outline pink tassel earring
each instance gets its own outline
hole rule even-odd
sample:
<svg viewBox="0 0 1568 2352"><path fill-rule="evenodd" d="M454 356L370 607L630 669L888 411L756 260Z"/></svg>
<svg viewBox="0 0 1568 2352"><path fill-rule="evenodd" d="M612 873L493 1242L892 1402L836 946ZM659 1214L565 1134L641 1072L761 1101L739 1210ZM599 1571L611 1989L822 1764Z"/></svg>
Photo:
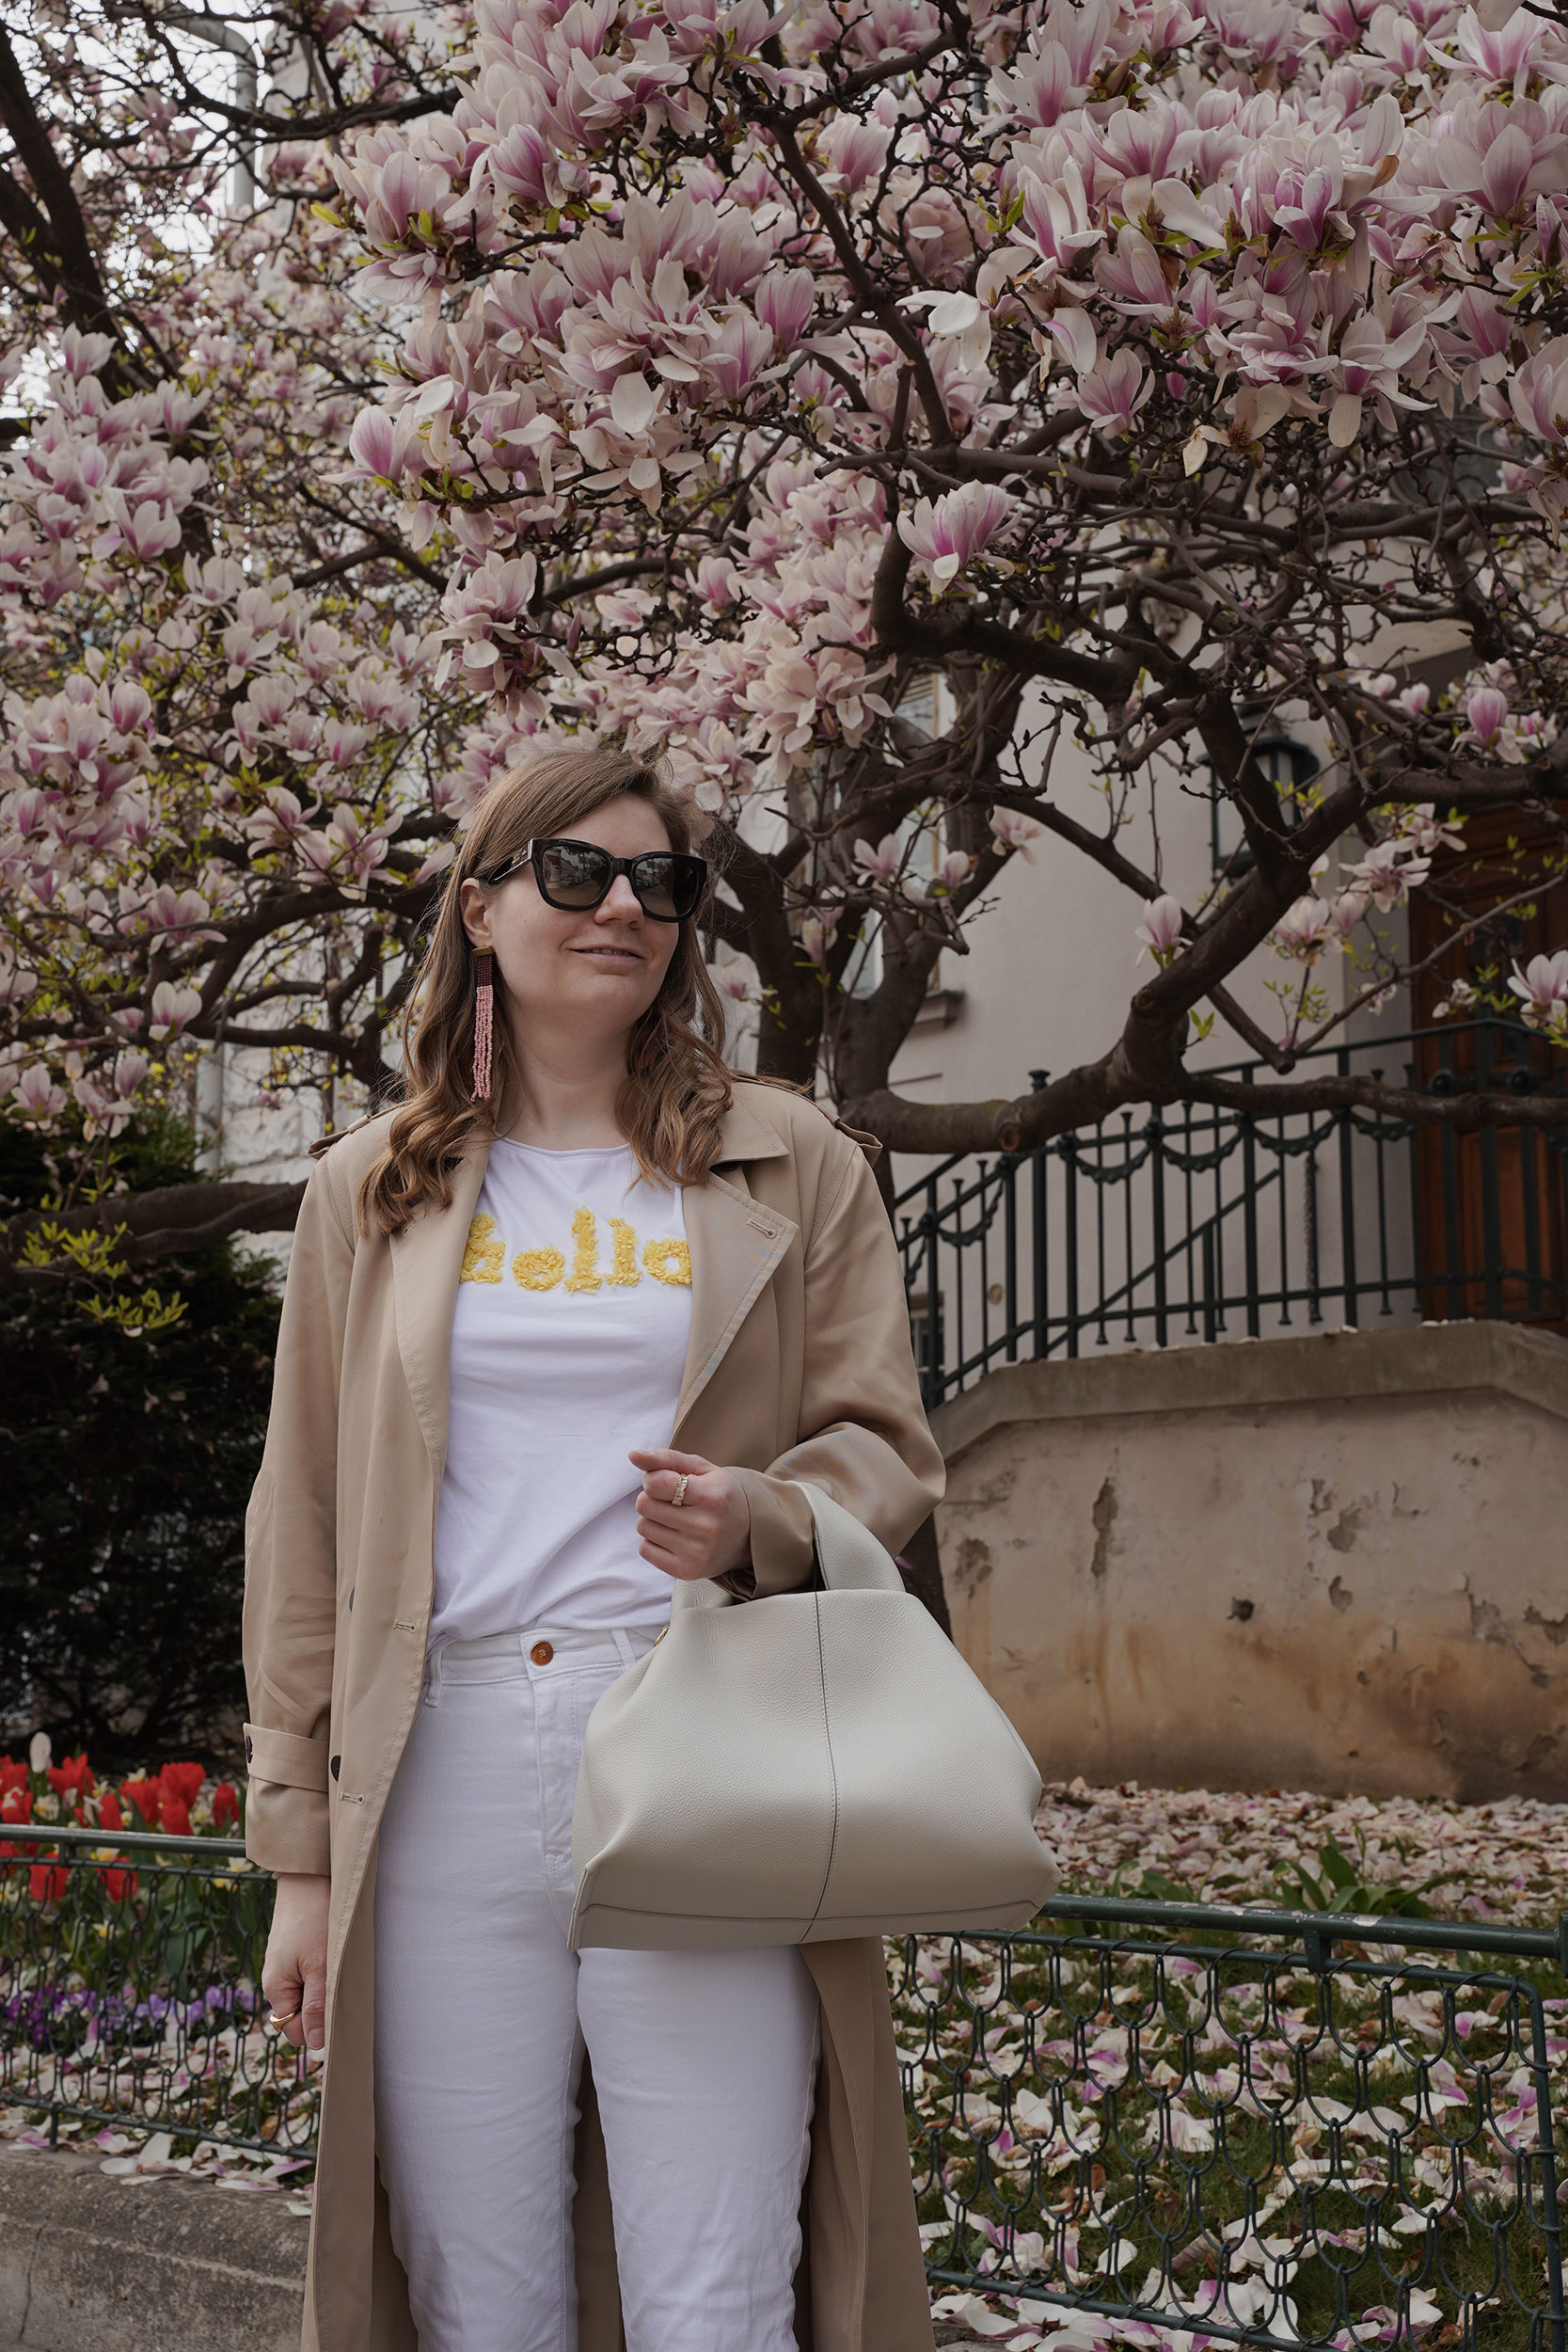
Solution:
<svg viewBox="0 0 1568 2352"><path fill-rule="evenodd" d="M475 957L476 992L474 1035L473 1094L476 1102L488 1102L492 1089L494 992L493 980L494 961L492 954L486 951Z"/></svg>

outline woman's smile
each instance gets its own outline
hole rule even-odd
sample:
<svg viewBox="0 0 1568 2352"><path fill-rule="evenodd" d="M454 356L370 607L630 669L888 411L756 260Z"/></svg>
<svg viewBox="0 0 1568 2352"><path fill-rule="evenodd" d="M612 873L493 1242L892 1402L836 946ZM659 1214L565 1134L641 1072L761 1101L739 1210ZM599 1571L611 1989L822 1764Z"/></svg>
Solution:
<svg viewBox="0 0 1568 2352"><path fill-rule="evenodd" d="M645 960L644 951L629 944L592 943L570 947L571 953L598 960L613 967L624 968L639 963Z"/></svg>

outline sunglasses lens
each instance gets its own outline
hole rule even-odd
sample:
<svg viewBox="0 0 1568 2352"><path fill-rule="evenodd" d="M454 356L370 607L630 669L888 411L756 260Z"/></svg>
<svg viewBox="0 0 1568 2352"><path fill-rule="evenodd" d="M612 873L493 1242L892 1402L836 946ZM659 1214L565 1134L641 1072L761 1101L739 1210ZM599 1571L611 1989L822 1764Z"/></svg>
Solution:
<svg viewBox="0 0 1568 2352"><path fill-rule="evenodd" d="M690 914L700 895L704 870L701 860L673 853L650 853L637 861L633 885L645 913L658 919L678 920Z"/></svg>
<svg viewBox="0 0 1568 2352"><path fill-rule="evenodd" d="M543 886L551 903L562 909L586 909L595 905L605 894L610 868L608 852L587 844L557 843L546 846L541 852Z"/></svg>

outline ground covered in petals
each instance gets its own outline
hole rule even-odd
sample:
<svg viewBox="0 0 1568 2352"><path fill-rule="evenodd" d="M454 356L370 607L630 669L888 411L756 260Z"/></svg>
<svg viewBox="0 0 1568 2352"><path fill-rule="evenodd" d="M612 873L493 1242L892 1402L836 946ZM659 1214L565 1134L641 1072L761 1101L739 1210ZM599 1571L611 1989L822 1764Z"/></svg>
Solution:
<svg viewBox="0 0 1568 2352"><path fill-rule="evenodd" d="M1331 1797L1276 1790L1261 1794L1140 1788L1135 1783L1093 1789L1079 1781L1048 1785L1037 1823L1062 1866L1064 1892L1138 1894L1146 1878L1167 1883L1173 1899L1300 1905L1305 1891L1300 1871L1325 1884L1325 1849L1336 1849L1354 1866L1360 1883L1417 1891L1432 1915L1548 1926L1568 1904L1568 1807L1517 1797L1478 1805L1402 1798Z"/></svg>
<svg viewBox="0 0 1568 2352"><path fill-rule="evenodd" d="M1340 1947L1349 1965L1328 1979L1217 1936L1194 1957L1129 1955L1114 1930L1041 1949L922 1940L892 1972L925 2247L942 2270L996 2275L996 2290L949 2283L932 2296L940 2342L995 2343L1014 2352L1203 2346L1217 2323L1331 2345L1525 2346L1547 2290L1538 2217L1551 2205L1540 2156L1542 2097L1568 2116L1568 1992L1549 1966L1499 1963L1479 1976L1390 1948ZM1552 1925L1568 1889L1568 1808L1516 1799L1490 1804L1088 1787L1080 1781L1047 1788L1038 1826L1061 1861L1065 1892ZM1025 2280L1146 2314L1118 2319L1006 2292Z"/></svg>

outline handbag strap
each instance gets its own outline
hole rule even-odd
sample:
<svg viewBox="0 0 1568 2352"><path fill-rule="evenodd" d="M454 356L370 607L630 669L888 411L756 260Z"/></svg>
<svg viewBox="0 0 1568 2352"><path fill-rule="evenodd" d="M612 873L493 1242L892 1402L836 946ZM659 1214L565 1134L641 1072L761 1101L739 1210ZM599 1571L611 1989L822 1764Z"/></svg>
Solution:
<svg viewBox="0 0 1568 2352"><path fill-rule="evenodd" d="M825 1491L803 1481L792 1481L807 1498L815 1518L815 1550L824 1584L831 1590L876 1590L903 1595L906 1586L895 1561L870 1531ZM672 1618L693 1610L729 1607L732 1595L707 1579L677 1582L672 1597Z"/></svg>
<svg viewBox="0 0 1568 2352"><path fill-rule="evenodd" d="M906 1587L895 1561L870 1531L824 1490L802 1481L793 1481L808 1500L814 1515L816 1553L825 1585L831 1590L879 1590L902 1595Z"/></svg>

